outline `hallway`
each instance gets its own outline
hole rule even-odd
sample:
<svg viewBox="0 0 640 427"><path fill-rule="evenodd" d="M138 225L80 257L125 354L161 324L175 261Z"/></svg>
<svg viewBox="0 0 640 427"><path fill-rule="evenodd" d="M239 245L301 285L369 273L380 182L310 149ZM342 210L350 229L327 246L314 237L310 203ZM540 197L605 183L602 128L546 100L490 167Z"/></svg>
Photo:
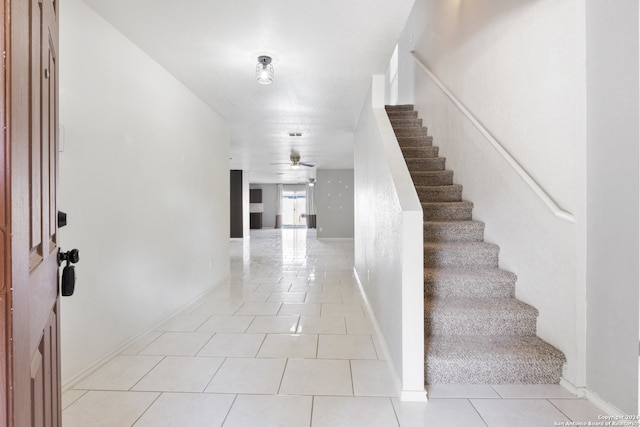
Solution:
<svg viewBox="0 0 640 427"><path fill-rule="evenodd" d="M550 426L569 421L599 421L597 409L585 400L577 399L560 386L434 386L429 389L429 404L401 403L395 396L395 387L353 272L353 240L316 240L315 230L287 229L283 230L252 230L250 241L231 241L231 275L229 281L220 285L179 314L137 341L63 395L63 423L65 427L107 426L111 427L142 426L236 426L388 427L437 426Z"/></svg>

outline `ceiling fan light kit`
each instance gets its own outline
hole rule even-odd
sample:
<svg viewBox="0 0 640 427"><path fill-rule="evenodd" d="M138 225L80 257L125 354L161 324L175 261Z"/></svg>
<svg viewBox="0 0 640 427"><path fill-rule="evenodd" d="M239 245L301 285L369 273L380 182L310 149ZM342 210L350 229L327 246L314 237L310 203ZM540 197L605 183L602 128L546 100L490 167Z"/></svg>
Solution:
<svg viewBox="0 0 640 427"><path fill-rule="evenodd" d="M300 161L300 156L296 154L292 154L290 157L291 163L291 168L293 169L297 169L301 166L311 167L315 167L315 165L310 163L305 163Z"/></svg>
<svg viewBox="0 0 640 427"><path fill-rule="evenodd" d="M258 56L258 63L256 66L256 79L259 83L267 85L272 83L274 78L274 69L272 63L272 58L266 55Z"/></svg>

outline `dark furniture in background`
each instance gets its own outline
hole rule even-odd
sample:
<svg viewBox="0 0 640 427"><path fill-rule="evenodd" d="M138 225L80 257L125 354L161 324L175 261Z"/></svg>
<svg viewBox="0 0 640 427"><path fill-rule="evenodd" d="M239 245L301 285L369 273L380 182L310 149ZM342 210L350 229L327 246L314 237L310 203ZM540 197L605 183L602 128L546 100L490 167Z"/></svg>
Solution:
<svg viewBox="0 0 640 427"><path fill-rule="evenodd" d="M262 189L250 189L250 229L262 229Z"/></svg>

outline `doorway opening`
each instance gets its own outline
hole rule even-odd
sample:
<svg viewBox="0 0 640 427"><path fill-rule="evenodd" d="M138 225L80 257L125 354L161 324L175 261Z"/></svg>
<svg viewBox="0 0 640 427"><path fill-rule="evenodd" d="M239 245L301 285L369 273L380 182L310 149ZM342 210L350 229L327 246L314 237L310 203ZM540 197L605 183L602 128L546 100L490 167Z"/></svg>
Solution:
<svg viewBox="0 0 640 427"><path fill-rule="evenodd" d="M282 205L282 224L283 228L307 228L306 219L306 191L302 190L283 190Z"/></svg>

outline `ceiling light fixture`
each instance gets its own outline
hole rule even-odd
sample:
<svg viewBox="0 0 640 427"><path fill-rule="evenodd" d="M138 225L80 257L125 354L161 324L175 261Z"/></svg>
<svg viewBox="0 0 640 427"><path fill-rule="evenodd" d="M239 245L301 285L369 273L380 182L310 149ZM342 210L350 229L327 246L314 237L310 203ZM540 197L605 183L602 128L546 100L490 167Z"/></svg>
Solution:
<svg viewBox="0 0 640 427"><path fill-rule="evenodd" d="M264 84L270 84L273 82L274 74L274 69L272 63L272 58L268 56L258 56L258 63L256 66L256 78L259 83Z"/></svg>

